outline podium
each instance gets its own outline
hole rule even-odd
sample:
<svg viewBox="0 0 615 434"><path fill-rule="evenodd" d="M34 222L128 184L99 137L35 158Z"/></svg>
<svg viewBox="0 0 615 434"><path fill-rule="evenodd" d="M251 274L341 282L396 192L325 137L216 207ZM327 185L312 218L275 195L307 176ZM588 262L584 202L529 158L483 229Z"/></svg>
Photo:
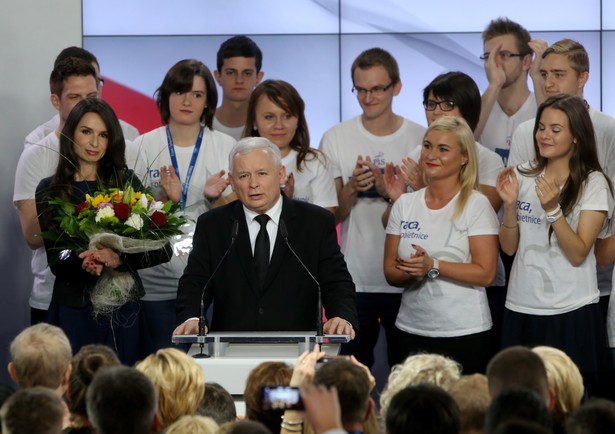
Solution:
<svg viewBox="0 0 615 434"><path fill-rule="evenodd" d="M201 345L210 358L197 358L193 359L202 367L207 382L217 382L225 388L237 399L242 397L248 375L253 368L264 362L271 361L281 361L293 366L298 356L306 350L311 351L316 343L321 344L321 349L328 355L338 355L341 343L349 342L351 336L345 335L333 335L317 336L315 331L281 331L277 332L217 332L202 336L193 335L173 336L172 342L178 344L192 344L188 354L193 356L200 353Z"/></svg>

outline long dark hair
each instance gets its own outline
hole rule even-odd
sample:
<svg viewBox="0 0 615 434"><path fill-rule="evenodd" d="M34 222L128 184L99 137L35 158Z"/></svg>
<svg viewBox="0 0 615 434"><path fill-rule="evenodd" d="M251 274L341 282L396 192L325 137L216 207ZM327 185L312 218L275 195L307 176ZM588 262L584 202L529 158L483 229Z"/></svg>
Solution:
<svg viewBox="0 0 615 434"><path fill-rule="evenodd" d="M122 130L117 117L109 104L99 98L89 98L81 101L72 109L67 119L60 136L59 162L55 173L52 178L50 188L54 194L62 197L66 200L71 200L72 188L79 165L78 157L74 149L74 138L76 129L83 116L89 113L95 113L99 115L105 125L108 135L108 142L105 154L98 163L97 170L97 181L108 188L117 187L123 187L127 179L127 171L125 156L125 142Z"/></svg>
<svg viewBox="0 0 615 434"><path fill-rule="evenodd" d="M570 130L575 142L569 164L569 176L561 190L559 203L562 209L564 216L568 216L574 207L582 193L586 182L591 172L597 172L603 174L608 184L612 196L613 188L611 180L604 173L599 163L594 130L592 122L584 102L578 96L567 94L559 94L549 98L539 106L533 131L533 141L536 158L529 169L519 168L519 172L524 175L535 176L543 172L548 164L548 159L541 156L536 137L542 115L545 109L550 108L559 110L567 116L570 126ZM553 234L550 226L549 237Z"/></svg>
<svg viewBox="0 0 615 434"><path fill-rule="evenodd" d="M290 148L298 152L297 161L297 169L301 171L303 162L309 154L313 158L317 158L322 155L316 150L311 148L308 127L304 112L305 104L298 92L290 83L282 80L266 80L256 87L250 98L246 123L244 128L243 137L260 137L259 132L255 129L256 107L261 96L265 96L276 105L298 119L297 126L294 137L291 139Z"/></svg>

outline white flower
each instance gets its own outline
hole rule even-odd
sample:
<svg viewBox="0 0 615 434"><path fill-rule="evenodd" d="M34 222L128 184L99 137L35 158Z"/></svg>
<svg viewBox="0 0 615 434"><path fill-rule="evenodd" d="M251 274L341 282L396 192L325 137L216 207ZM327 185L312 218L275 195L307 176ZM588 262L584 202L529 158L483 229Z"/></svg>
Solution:
<svg viewBox="0 0 615 434"><path fill-rule="evenodd" d="M152 200L152 201L150 204L148 211L148 215L152 215L155 211L162 211L163 207L164 207L164 203L160 201Z"/></svg>
<svg viewBox="0 0 615 434"><path fill-rule="evenodd" d="M101 219L115 216L115 212L111 206L106 206L108 207L102 207L98 209L96 213L95 220L98 224L99 223Z"/></svg>
<svg viewBox="0 0 615 434"><path fill-rule="evenodd" d="M148 204L148 200L146 194L141 194L139 201L140 205L145 209L147 209Z"/></svg>
<svg viewBox="0 0 615 434"><path fill-rule="evenodd" d="M138 214L131 214L127 220L126 220L125 224L138 230L140 230L143 226L143 221L140 215Z"/></svg>

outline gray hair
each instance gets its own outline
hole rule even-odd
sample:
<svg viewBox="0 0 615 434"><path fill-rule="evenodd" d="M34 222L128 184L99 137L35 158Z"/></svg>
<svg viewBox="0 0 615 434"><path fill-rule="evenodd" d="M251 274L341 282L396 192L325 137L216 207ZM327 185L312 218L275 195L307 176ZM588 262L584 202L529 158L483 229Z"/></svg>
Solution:
<svg viewBox="0 0 615 434"><path fill-rule="evenodd" d="M265 137L246 137L239 140L232 149L229 154L229 170L232 174L234 165L234 159L236 155L244 155L259 150L266 150L272 158L275 165L280 167L281 163L281 154L279 148Z"/></svg>

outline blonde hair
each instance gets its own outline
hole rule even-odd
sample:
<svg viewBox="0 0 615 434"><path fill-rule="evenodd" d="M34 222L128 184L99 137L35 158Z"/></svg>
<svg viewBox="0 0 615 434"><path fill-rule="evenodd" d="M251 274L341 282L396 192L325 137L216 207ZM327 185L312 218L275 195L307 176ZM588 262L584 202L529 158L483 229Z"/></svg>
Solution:
<svg viewBox="0 0 615 434"><path fill-rule="evenodd" d="M589 57L587 52L583 45L578 42L571 39L563 39L558 41L547 48L542 55L542 59L545 59L548 55L553 54L565 55L570 63L571 68L576 72L578 76L584 72L589 72Z"/></svg>
<svg viewBox="0 0 615 434"><path fill-rule="evenodd" d="M211 417L200 416L186 415L179 418L178 420L168 427L165 434L216 434L219 429L218 425Z"/></svg>
<svg viewBox="0 0 615 434"><path fill-rule="evenodd" d="M460 192L453 217L454 220L461 215L469 198L474 191L479 191L478 167L475 140L472 131L465 120L460 117L448 116L444 116L434 121L427 129L423 138L423 143L429 134L433 131L453 133L460 148L461 153L467 156L467 162L461 168L459 174ZM427 185L429 181L425 179Z"/></svg>
<svg viewBox="0 0 615 434"><path fill-rule="evenodd" d="M491 397L489 393L487 377L483 374L463 375L448 391L458 405L460 412L460 433L483 432L484 424L484 419L491 401Z"/></svg>
<svg viewBox="0 0 615 434"><path fill-rule="evenodd" d="M549 387L555 391L556 398L552 414L555 422L563 425L570 414L579 408L583 397L584 389L583 379L577 366L563 351L552 347L544 346L532 347L532 351L540 356L546 368Z"/></svg>
<svg viewBox="0 0 615 434"><path fill-rule="evenodd" d="M39 386L56 389L62 385L64 375L71 365L72 351L70 343L64 331L58 327L45 323L40 323L26 328L14 338L10 345L10 353L18 384L23 388Z"/></svg>
<svg viewBox="0 0 615 434"><path fill-rule="evenodd" d="M380 397L381 416L383 420L386 420L386 414L389 405L393 397L400 391L409 386L425 383L436 385L447 391L461 377L461 366L455 361L442 355L425 353L410 356L402 363L394 366L388 378L387 384Z"/></svg>
<svg viewBox="0 0 615 434"><path fill-rule="evenodd" d="M205 391L205 377L200 367L193 359L183 352L173 348L164 348L151 355L136 365L136 368L152 380L159 396L158 408L160 417L161 430L165 429L183 415L194 415Z"/></svg>

